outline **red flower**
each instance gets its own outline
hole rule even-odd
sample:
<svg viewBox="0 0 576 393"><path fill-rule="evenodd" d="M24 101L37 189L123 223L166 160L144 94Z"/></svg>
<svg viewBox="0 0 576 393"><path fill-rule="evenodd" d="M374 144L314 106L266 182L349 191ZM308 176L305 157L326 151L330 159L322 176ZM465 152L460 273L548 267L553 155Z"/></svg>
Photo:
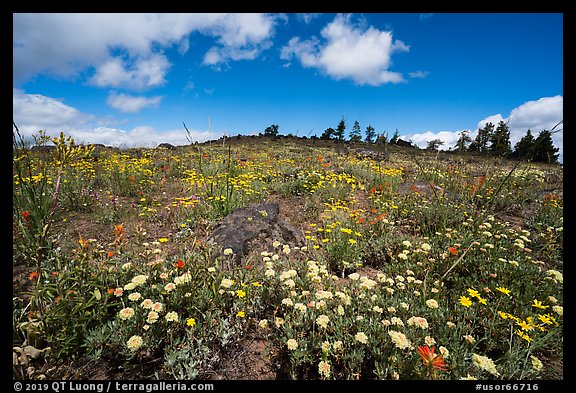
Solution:
<svg viewBox="0 0 576 393"><path fill-rule="evenodd" d="M437 369L441 371L447 371L448 368L443 359L442 355L434 355L434 347L431 348L426 345L417 348L417 350L424 363L425 366L433 369Z"/></svg>
<svg viewBox="0 0 576 393"><path fill-rule="evenodd" d="M448 247L448 251L450 254L455 256L458 255L458 250L454 247Z"/></svg>
<svg viewBox="0 0 576 393"><path fill-rule="evenodd" d="M24 211L20 213L22 214L21 215L25 222L28 222L29 220L30 214L32 214L28 211Z"/></svg>
<svg viewBox="0 0 576 393"><path fill-rule="evenodd" d="M185 264L185 262L180 259L178 259L178 260L174 265L177 269L181 269L184 268Z"/></svg>
<svg viewBox="0 0 576 393"><path fill-rule="evenodd" d="M38 278L39 274L38 272L34 271L30 273L29 277L30 281L31 281Z"/></svg>

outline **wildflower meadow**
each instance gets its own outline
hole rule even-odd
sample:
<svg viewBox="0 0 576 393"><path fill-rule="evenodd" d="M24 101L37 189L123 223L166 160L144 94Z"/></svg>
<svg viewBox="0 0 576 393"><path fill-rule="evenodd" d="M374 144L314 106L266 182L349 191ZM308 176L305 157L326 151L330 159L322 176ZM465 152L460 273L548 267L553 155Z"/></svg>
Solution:
<svg viewBox="0 0 576 393"><path fill-rule="evenodd" d="M498 157L423 150L389 146L387 161L354 155L354 144L344 153L333 143L292 138L249 137L231 138L169 149L159 148L120 149L78 144L70 137L50 138L40 131L31 144L13 133L13 379L68 379L119 378L188 380L197 379L398 380L524 380L563 379L563 166L508 160ZM237 209L263 202L278 203L281 217L300 233L293 243L270 236L249 246L243 254L210 241L210 234L223 219Z"/></svg>

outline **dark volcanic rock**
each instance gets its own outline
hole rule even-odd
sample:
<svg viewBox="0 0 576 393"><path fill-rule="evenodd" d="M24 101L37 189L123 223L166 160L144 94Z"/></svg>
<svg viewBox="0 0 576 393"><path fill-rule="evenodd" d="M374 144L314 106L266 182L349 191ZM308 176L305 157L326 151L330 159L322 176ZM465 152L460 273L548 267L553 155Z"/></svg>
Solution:
<svg viewBox="0 0 576 393"><path fill-rule="evenodd" d="M35 145L31 147L31 151L35 152L46 153L54 152L57 149L55 145Z"/></svg>
<svg viewBox="0 0 576 393"><path fill-rule="evenodd" d="M239 258L249 253L248 243L255 239L265 238L271 242L276 241L286 244L298 244L302 242L301 236L295 228L279 216L279 205L276 203L261 203L242 208L236 209L223 219L223 220L215 229L209 239L220 246L222 250L230 247L233 251L237 258Z"/></svg>
<svg viewBox="0 0 576 393"><path fill-rule="evenodd" d="M169 143L162 143L158 145L157 148L162 148L170 150L174 150L176 147L173 145Z"/></svg>
<svg viewBox="0 0 576 393"><path fill-rule="evenodd" d="M405 141L401 139L399 139L394 143L398 146L405 147L409 147L414 148L417 146L412 145L412 143L408 141Z"/></svg>

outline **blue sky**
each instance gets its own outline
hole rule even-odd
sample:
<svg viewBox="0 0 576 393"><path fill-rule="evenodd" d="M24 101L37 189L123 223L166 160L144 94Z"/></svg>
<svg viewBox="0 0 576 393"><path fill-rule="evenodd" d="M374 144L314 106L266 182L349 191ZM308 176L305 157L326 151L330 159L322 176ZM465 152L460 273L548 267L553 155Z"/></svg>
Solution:
<svg viewBox="0 0 576 393"><path fill-rule="evenodd" d="M561 13L309 14L67 14L13 14L13 118L23 134L30 135L42 129L53 135L63 131L80 143L101 143L114 146L138 146L153 147L161 143L187 144L183 121L197 142L229 135L259 133L272 124L279 124L280 134L319 135L328 127L336 127L343 116L349 132L356 120L364 131L369 124L378 132L398 133L423 148L430 139L444 140L443 150L453 146L462 130L470 130L472 138L485 121L509 121L512 145L530 128L535 136L541 129L550 129L563 118L563 17ZM553 135L554 144L562 150L562 131Z"/></svg>

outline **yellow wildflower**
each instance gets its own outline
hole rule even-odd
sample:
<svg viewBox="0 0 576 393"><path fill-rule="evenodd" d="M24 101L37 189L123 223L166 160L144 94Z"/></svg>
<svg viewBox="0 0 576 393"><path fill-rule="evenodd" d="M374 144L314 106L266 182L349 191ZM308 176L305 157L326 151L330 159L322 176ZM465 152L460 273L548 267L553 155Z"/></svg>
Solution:
<svg viewBox="0 0 576 393"><path fill-rule="evenodd" d="M469 307L473 304L472 303L471 299L465 296L461 296L459 299L460 304L466 307Z"/></svg>

